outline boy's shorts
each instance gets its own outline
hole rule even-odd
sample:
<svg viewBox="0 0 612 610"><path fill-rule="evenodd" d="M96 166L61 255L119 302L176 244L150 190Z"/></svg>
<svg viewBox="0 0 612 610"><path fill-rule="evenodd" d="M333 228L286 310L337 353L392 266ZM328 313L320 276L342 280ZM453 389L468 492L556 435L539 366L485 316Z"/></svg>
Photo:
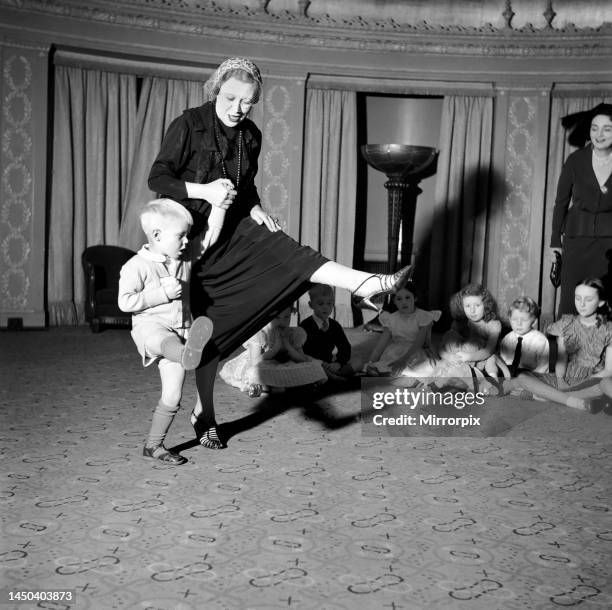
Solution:
<svg viewBox="0 0 612 610"><path fill-rule="evenodd" d="M130 333L142 358L143 366L148 366L162 356L161 351L161 345L164 340L175 335L185 342L189 329L187 328L175 328L160 322L151 321L138 324Z"/></svg>

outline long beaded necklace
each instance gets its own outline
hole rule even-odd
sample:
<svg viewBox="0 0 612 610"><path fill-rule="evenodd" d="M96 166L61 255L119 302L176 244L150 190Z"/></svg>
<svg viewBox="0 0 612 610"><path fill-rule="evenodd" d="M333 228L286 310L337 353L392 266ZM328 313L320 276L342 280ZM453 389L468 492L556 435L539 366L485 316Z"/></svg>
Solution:
<svg viewBox="0 0 612 610"><path fill-rule="evenodd" d="M238 190L240 180L242 159L243 139L242 130L238 128L238 150L237 171L235 185L236 190ZM217 147L221 155L221 164L223 176L225 179L229 179L229 177L225 161L221 152L219 132L219 128L216 119L214 122L214 130Z"/></svg>

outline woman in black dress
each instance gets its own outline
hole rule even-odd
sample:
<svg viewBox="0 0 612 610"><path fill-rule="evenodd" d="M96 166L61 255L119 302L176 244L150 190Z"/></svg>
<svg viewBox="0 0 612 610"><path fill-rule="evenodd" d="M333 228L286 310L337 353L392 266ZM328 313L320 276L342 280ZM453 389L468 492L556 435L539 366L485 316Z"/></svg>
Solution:
<svg viewBox="0 0 612 610"><path fill-rule="evenodd" d="M219 449L227 445L219 433L214 414L213 389L219 359L228 355L306 291L310 282L327 284L350 290L366 306L373 296L390 292L410 269L404 269L393 275L372 275L331 262L313 249L301 245L281 231L277 221L262 209L254 182L261 145L261 132L247 116L251 108L259 99L263 81L255 63L243 58L231 58L222 63L205 85L205 102L201 107L188 109L170 124L149 176L149 187L160 195L174 199L187 207L194 217L194 237L206 230L203 240L208 249L192 270L191 301L194 315L206 315L213 321L214 331L195 376L200 401L190 419L200 443L208 448Z"/></svg>
<svg viewBox="0 0 612 610"><path fill-rule="evenodd" d="M565 162L559 180L552 221L551 249L558 251L562 248L561 293L558 315L574 313L574 288L586 273L604 280L607 299L612 295L612 288L610 284L608 251L612 250L612 104L600 104L591 110L566 117L561 124L571 127L570 121L575 120L577 124L569 138L569 142L583 147L572 153ZM590 143L584 146L586 140Z"/></svg>

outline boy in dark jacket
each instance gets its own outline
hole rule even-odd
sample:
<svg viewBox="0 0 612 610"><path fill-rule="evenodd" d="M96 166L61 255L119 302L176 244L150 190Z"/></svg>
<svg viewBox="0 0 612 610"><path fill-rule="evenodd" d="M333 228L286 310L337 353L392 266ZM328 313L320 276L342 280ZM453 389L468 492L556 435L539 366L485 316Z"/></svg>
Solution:
<svg viewBox="0 0 612 610"><path fill-rule="evenodd" d="M351 358L351 346L341 325L330 316L335 306L333 287L323 284L314 284L308 292L310 297L309 305L314 313L300 323L300 327L304 329L307 335L306 341L303 347L305 354L321 361L324 369L329 378L335 380L345 380L353 376L363 368L363 362L357 357Z"/></svg>

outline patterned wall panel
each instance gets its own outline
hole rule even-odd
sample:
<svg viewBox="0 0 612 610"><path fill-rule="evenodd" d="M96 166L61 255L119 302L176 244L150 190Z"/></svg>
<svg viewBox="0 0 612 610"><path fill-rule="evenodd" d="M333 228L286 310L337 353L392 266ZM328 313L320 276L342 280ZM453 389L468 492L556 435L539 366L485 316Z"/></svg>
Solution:
<svg viewBox="0 0 612 610"><path fill-rule="evenodd" d="M254 117L263 132L262 153L260 159L260 194L263 206L272 216L277 216L282 229L296 239L299 234L303 137L304 121L304 99L305 83L302 77L275 74L264 77L264 97L260 117Z"/></svg>
<svg viewBox="0 0 612 610"><path fill-rule="evenodd" d="M0 201L0 311L18 311L27 308L30 289L30 280L28 276L28 268L31 252L30 234L32 214L32 102L32 65L29 59L15 49L4 47L2 51L2 115Z"/></svg>
<svg viewBox="0 0 612 610"><path fill-rule="evenodd" d="M502 313L515 297L522 295L528 288L531 207L534 179L534 171L536 103L532 97L510 97L509 106L505 155L506 159L505 177L507 188L502 208L500 278L497 297Z"/></svg>
<svg viewBox="0 0 612 610"><path fill-rule="evenodd" d="M265 93L265 121L263 127L263 138L261 162L262 180L261 199L263 207L274 216L278 216L281 226L287 231L287 215L289 204L289 192L288 188L290 167L289 166L291 138L293 130L290 122L291 96L289 89L285 83L269 81Z"/></svg>
<svg viewBox="0 0 612 610"><path fill-rule="evenodd" d="M289 203L288 181L290 168L289 164L292 130L289 113L291 106L291 96L288 87L284 84L272 84L265 93L265 124L263 128L263 153L262 157L263 185L261 196L263 206L274 216L278 216L283 229L287 230L287 214Z"/></svg>
<svg viewBox="0 0 612 610"><path fill-rule="evenodd" d="M44 296L45 276L45 206L47 151L47 89L48 47L2 39L0 43L0 64L2 68L0 85L0 327L8 326L11 318L27 327L45 326Z"/></svg>

